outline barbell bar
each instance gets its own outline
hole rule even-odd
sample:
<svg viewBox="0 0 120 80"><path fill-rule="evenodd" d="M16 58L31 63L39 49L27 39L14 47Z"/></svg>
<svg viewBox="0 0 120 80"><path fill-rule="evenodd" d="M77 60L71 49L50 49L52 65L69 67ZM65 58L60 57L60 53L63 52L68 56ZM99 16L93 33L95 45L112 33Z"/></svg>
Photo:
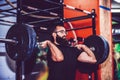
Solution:
<svg viewBox="0 0 120 80"><path fill-rule="evenodd" d="M21 60L25 60L30 57L35 47L36 45L37 47L36 33L33 28L28 26L29 25L21 24L16 24L12 26L9 30L7 34L6 39L0 38L0 42L6 43L6 50L11 59L16 60L18 58ZM97 59L98 63L99 64L105 61L106 57L107 59L109 51L109 46L107 41L101 36L93 35L90 36L84 39L84 44L88 46L93 52ZM14 57L17 56L19 55L20 56L16 58ZM7 44L10 43L12 44ZM103 59L104 57L105 59Z"/></svg>
<svg viewBox="0 0 120 80"><path fill-rule="evenodd" d="M5 43L10 43L17 44L18 42L19 41L8 39L0 38L0 42Z"/></svg>

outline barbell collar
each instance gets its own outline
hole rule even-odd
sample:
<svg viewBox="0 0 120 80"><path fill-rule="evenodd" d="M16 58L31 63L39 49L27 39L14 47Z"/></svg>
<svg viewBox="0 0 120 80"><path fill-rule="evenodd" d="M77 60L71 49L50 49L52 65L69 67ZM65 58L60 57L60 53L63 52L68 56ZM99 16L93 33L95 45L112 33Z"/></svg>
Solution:
<svg viewBox="0 0 120 80"><path fill-rule="evenodd" d="M90 47L90 50L95 51L95 47Z"/></svg>

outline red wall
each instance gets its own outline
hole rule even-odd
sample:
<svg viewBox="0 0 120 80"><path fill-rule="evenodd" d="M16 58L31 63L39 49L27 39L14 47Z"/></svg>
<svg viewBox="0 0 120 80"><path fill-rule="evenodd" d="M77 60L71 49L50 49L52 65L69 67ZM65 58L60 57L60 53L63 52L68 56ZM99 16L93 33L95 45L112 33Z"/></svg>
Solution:
<svg viewBox="0 0 120 80"><path fill-rule="evenodd" d="M96 18L96 22L97 34L99 34L99 20L98 22L99 18L99 13L98 15L99 11L98 12L99 8L99 3L98 2L100 1L96 0L74 0L76 1L72 0L64 0L64 4L66 4L80 9L90 11L91 13L92 9L95 9L96 11L97 17ZM87 15L85 14L84 13L73 10L67 9L69 8L64 8L64 18L71 18L81 16ZM79 27L83 27L92 25L92 23L91 19L86 19L82 20L74 21L71 22L72 24L75 28ZM86 29L84 30L77 30L76 32L77 36L80 36L85 37L92 34L92 30L90 29ZM70 27L65 25L66 28L68 28ZM73 36L69 34L69 37Z"/></svg>
<svg viewBox="0 0 120 80"><path fill-rule="evenodd" d="M100 34L99 25L99 0L64 0L64 4L66 4L80 9L90 11L91 13L92 9L95 9L97 17L96 15L96 33L99 34ZM73 10L70 10L70 9L64 7L64 18L71 18L81 16L87 15L84 13ZM71 22L74 28L89 26L93 25L92 24L92 20L90 19L85 19L83 20L73 21ZM92 35L92 29L90 28L86 29L78 30L75 31L78 37L86 37L90 35ZM76 76L76 80L88 80L88 74L81 73L78 71L77 70ZM67 37L70 38L72 37L73 39L73 35L72 32L69 32ZM70 28L67 23L65 23L65 27L66 29L70 29ZM98 70L98 76L100 76L100 70L99 72ZM99 78L98 80L100 80L100 77Z"/></svg>

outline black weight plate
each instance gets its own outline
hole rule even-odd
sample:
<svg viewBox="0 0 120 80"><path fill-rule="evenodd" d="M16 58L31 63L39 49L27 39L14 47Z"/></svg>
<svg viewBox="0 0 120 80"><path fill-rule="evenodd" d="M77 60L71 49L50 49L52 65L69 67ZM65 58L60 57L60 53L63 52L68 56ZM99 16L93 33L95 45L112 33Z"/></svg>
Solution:
<svg viewBox="0 0 120 80"><path fill-rule="evenodd" d="M18 41L18 44L16 45L10 44L6 44L6 50L9 57L14 60L22 60L20 61L28 59L31 55L33 51L34 47L36 43L36 34L31 27L28 26L23 24L16 24L12 26L9 30L6 37L8 39L12 39ZM31 32L32 30L32 34Z"/></svg>
<svg viewBox="0 0 120 80"><path fill-rule="evenodd" d="M98 65L105 61L107 58L109 54L109 47L108 43L102 36L92 35L88 37L84 40L84 44L88 46L90 49L90 47L94 47L95 49L95 51L93 51L94 54L97 59L97 63L96 64L92 64L86 63L78 62L78 70L80 70L80 72L89 74L97 70L98 69Z"/></svg>
<svg viewBox="0 0 120 80"><path fill-rule="evenodd" d="M15 60L12 60L6 53L6 61L7 65L11 71L16 72L16 64Z"/></svg>
<svg viewBox="0 0 120 80"><path fill-rule="evenodd" d="M37 41L35 40L37 39L33 39L37 37L35 37L36 35L33 29L33 28L27 28L30 30L28 30L31 35L28 35L32 37L31 38L31 42L32 40L31 45L28 45L32 47L33 51L30 57L26 60L25 60L24 64L24 68L25 72L24 71L25 75L26 75L31 73L33 69L36 64L36 59L38 51L39 53L39 48L38 50L37 45L35 45ZM31 36L32 34L34 36ZM35 44L34 45L34 43L35 43Z"/></svg>
<svg viewBox="0 0 120 80"><path fill-rule="evenodd" d="M95 49L93 52L97 60L97 64L99 64L105 61L108 56L109 52L109 47L107 41L101 36L93 35L88 37L84 40L84 44L88 46L89 48L94 47Z"/></svg>
<svg viewBox="0 0 120 80"><path fill-rule="evenodd" d="M109 45L107 41L101 36L100 35L101 39L103 39L105 46L105 48L103 56L99 61L100 62L96 62L99 64L102 63L108 58L109 54Z"/></svg>
<svg viewBox="0 0 120 80"><path fill-rule="evenodd" d="M30 56L31 59L32 56L31 55L35 53L34 52L34 48L37 46L36 33L33 28L29 27L27 27L27 29L29 36L29 51L30 51L28 55L28 61ZM29 55L29 54L30 54L30 55Z"/></svg>

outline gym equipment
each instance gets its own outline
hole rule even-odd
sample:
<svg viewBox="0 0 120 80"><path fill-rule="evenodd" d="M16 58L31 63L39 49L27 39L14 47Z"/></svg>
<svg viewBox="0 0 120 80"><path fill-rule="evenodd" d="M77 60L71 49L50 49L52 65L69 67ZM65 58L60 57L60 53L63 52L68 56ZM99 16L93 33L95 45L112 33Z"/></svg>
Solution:
<svg viewBox="0 0 120 80"><path fill-rule="evenodd" d="M104 62L107 58L109 54L109 47L108 43L102 36L92 35L88 37L84 40L84 44L90 48L93 52L97 60L97 63L95 64L100 64Z"/></svg>
<svg viewBox="0 0 120 80"><path fill-rule="evenodd" d="M12 26L8 31L7 36L6 34L6 39L0 39L0 42L6 43L5 45L7 53L7 54L10 58L16 62L16 65L13 67L16 69L11 68L11 65L10 67L12 71L13 69L13 72L16 72L16 80L22 80L24 77L20 75L29 74L31 72L36 62L36 58L37 54L36 55L37 51L36 53L37 50L36 45L37 40L36 42L36 33L33 28L27 25L23 24L16 24Z"/></svg>
<svg viewBox="0 0 120 80"><path fill-rule="evenodd" d="M23 64L21 62L24 62L24 74L29 74L32 71L32 69L34 67L35 64L36 54L37 52L36 52L37 41L36 41L36 34L34 30L32 27L29 27L29 25L25 25L25 24L16 24L11 27L9 30L6 36L6 39L0 39L0 42L2 42L2 43L6 43L6 50L9 57L12 59L16 61L18 61L18 63L21 63L17 65L17 67L18 69L17 70L20 70L19 67L20 66L23 68L20 64ZM89 47L93 52L97 60L97 63L93 65L90 64L86 64L84 63L82 65L85 68L81 70L86 70L86 72L89 72L89 73L93 72L97 67L96 66L98 66L99 64L103 63L107 58L109 54L109 45L108 44L108 42L102 36L92 35L86 38L86 39L84 40L84 44ZM21 62L19 62L20 60ZM27 66L29 66L29 68ZM18 79L19 79L19 76Z"/></svg>
<svg viewBox="0 0 120 80"><path fill-rule="evenodd" d="M17 1L17 7L12 3L8 0L4 0L14 9L18 8L17 9L17 23L23 23L34 24L34 25L38 23L41 25L44 22L49 22L55 20L60 20L64 22L69 22L73 21L86 19L91 18L92 18L92 26L90 26L82 28L83 29L88 28L92 28L93 34L97 35L96 34L96 28L95 18L96 16L94 8L91 12L84 10L79 9L66 4L63 4L63 2L60 2L57 7L56 5L54 9L52 8L52 7L48 9L53 9L52 11L50 11L47 9L46 8L40 9L38 7L24 4L24 6L20 6L20 0ZM30 64L30 67L34 65L31 61L33 61L36 59L30 60L28 60L34 58L33 55L36 56L32 53L34 53L34 49L36 46L36 36L31 35L34 34L30 28L31 27L16 27L18 28L12 27L8 32L6 39L0 39L0 42L5 42L6 44L6 48L8 55L11 59L16 60L18 62L17 65L17 70L19 70L15 73L21 73L19 74L17 76L17 80L21 80L20 78L22 74L21 75L22 70L24 65L23 64L22 66L23 62L29 66ZM98 62L96 64L98 65L105 61L107 57L109 52L109 48L107 48L107 51L106 51L100 47L97 48L94 44L92 47L90 46L90 49L93 50L94 53L96 57ZM82 12L88 15L84 16L80 16L72 18L63 19L63 12L54 11L54 10L55 9L60 7L60 9L58 9L56 9L60 11L61 8L61 11L63 10L63 6L64 7L74 10ZM105 41L102 41L104 45L101 46L103 47L109 47L106 43ZM38 13L39 12L46 13L46 16L42 15L41 17ZM86 38L86 41L84 42L88 47L89 45L88 45L91 41L88 40L88 43ZM102 49L104 53L100 54L96 52L99 52L95 50L101 50ZM22 17L23 18L29 16L29 20L28 18L25 18L29 21L24 21L24 19L21 19L21 15ZM0 21L4 22L2 21L15 24L14 23L14 22L2 20ZM30 10L32 12L26 11L24 10L23 7ZM50 0L44 0L53 3L55 3ZM26 71L26 69L25 68L25 74L26 74L30 73ZM33 20L30 20L31 16ZM33 18L37 18L35 20L35 22ZM29 72L32 69L28 69ZM77 29L71 29L74 30L79 30ZM92 65L93 67L97 65ZM32 1L36 2L34 0ZM18 26L22 24L17 25ZM90 70L90 68L87 69ZM23 24L22 26L24 26ZM61 14L58 14L59 13ZM48 14L50 15L47 15ZM98 43L99 45L99 42ZM98 56L99 55L101 56Z"/></svg>
<svg viewBox="0 0 120 80"><path fill-rule="evenodd" d="M23 61L29 58L32 54L34 48L36 44L36 34L33 28L30 27L26 25L22 24L16 24L12 26L9 30L7 34L6 39L7 39L11 42L14 44L6 44L6 49L7 53L10 57L10 58L14 60L18 60ZM10 40L11 38L11 41Z"/></svg>
<svg viewBox="0 0 120 80"><path fill-rule="evenodd" d="M24 25L15 25L11 27L7 34L7 38L6 36L7 39L0 39L0 42L4 42L6 43L6 47L7 53L11 59L16 60L24 61L29 59L30 58L32 54L34 49L35 49L35 45L37 45L36 42L36 35L33 29L30 27ZM109 54L109 47L108 43L102 36L92 35L90 36L86 38L85 37L84 44L87 46L92 50L97 60L97 63L96 64L98 65L104 62L107 58ZM17 26L17 28L15 27Z"/></svg>

